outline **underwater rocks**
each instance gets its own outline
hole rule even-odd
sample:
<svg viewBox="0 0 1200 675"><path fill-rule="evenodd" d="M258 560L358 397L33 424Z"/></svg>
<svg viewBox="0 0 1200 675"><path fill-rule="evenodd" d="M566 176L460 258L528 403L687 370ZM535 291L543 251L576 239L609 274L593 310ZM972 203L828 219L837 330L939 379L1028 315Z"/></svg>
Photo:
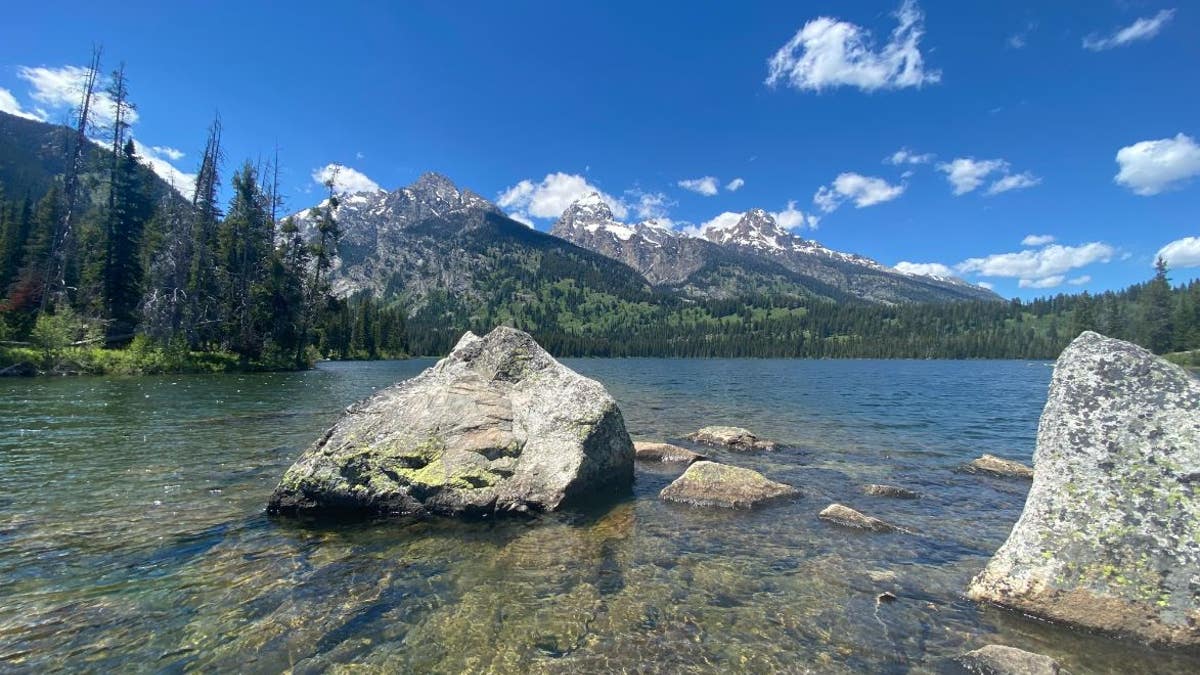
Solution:
<svg viewBox="0 0 1200 675"><path fill-rule="evenodd" d="M871 517L851 508L836 503L828 506L819 513L818 517L829 522L846 527L866 530L876 532L891 532L902 531L900 528L877 518Z"/></svg>
<svg viewBox="0 0 1200 675"><path fill-rule="evenodd" d="M1039 426L1035 455L1036 473L1023 513L1005 543L967 589L969 597L1056 621L1134 636L1150 642L1200 646L1200 494L1200 382L1180 368L1132 344L1085 331L1059 357Z"/></svg>
<svg viewBox="0 0 1200 675"><path fill-rule="evenodd" d="M635 458L641 461L669 463L689 463L708 459L706 456L672 444L655 442L640 442L634 442Z"/></svg>
<svg viewBox="0 0 1200 675"><path fill-rule="evenodd" d="M617 404L600 383L579 375L556 361L526 333L502 326L482 338L468 332L449 355L413 379L395 385L353 405L284 475L269 503L268 512L282 515L418 516L430 513L449 515L485 515L506 511L553 510L571 498L600 490L628 490L633 478L634 451Z"/></svg>
<svg viewBox="0 0 1200 675"><path fill-rule="evenodd" d="M744 428L728 426L706 426L684 438L696 443L738 451L772 451L777 449L778 444L772 441L763 440L755 434Z"/></svg>
<svg viewBox="0 0 1200 675"><path fill-rule="evenodd" d="M729 508L752 508L773 500L798 495L799 491L788 485L770 480L753 470L705 461L699 461L690 465L684 473L660 492L660 499L700 506L715 506Z"/></svg>
<svg viewBox="0 0 1200 675"><path fill-rule="evenodd" d="M32 377L38 375L38 369L34 364L27 362L19 362L0 369L0 377Z"/></svg>
<svg viewBox="0 0 1200 675"><path fill-rule="evenodd" d="M902 499L917 499L921 497L918 492L905 488L896 486L877 484L869 484L863 487L864 493L871 496L875 496Z"/></svg>
<svg viewBox="0 0 1200 675"><path fill-rule="evenodd" d="M1003 459L989 454L985 454L973 460L963 467L963 471L970 473L977 473L988 474L1001 477L1032 479L1034 475L1033 469L1019 462Z"/></svg>
<svg viewBox="0 0 1200 675"><path fill-rule="evenodd" d="M1050 657L1007 646L992 644L958 656L955 660L969 672L984 675L1071 675L1059 663Z"/></svg>

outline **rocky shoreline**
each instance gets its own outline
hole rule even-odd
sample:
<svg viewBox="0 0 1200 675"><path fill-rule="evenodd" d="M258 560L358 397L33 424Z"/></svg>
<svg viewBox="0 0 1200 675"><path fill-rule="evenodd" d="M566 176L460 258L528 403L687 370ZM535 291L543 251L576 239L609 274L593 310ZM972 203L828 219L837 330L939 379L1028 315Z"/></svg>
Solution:
<svg viewBox="0 0 1200 675"><path fill-rule="evenodd" d="M560 365L523 332L501 328L482 338L467 334L448 357L421 375L355 405L287 471L267 509L274 515L473 516L555 510L586 494L627 494L636 461L687 466L659 497L696 508L764 509L777 500L804 498L800 490L724 460L724 456L786 447L739 427L705 427L677 441L718 451L702 454L680 444L630 441L614 399L598 384ZM1200 471L1200 385L1186 372L1130 344L1085 332L1060 356L1039 431L1034 468L986 454L958 469L991 480L1034 480L1024 512L1008 541L968 588L968 597L1075 626L1166 645L1193 646L1200 643L1200 614L1194 589L1200 578L1200 503L1194 491ZM1053 659L996 644L960 656L960 665L976 672L1063 672ZM911 536L912 532L840 503L821 509L818 520L880 536ZM861 490L866 497L921 499L924 495L900 485L865 484ZM877 602L895 602L898 596L886 590Z"/></svg>

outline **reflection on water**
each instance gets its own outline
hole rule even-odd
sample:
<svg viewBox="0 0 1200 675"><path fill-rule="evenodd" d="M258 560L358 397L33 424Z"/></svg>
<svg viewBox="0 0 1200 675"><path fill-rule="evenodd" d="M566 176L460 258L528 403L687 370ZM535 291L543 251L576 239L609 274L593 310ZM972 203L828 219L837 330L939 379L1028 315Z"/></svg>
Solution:
<svg viewBox="0 0 1200 675"><path fill-rule="evenodd" d="M993 641L1051 654L1078 672L1197 672L1200 660L1097 638L963 600L964 586L1006 536L1023 504L1027 484L953 472L962 461L985 452L1028 461L1051 369L1041 362L568 360L570 366L605 383L620 402L633 437L666 440L706 424L737 423L789 444L781 453L721 457L801 488L802 497L751 513L697 509L659 502L655 496L682 468L640 465L633 494L625 499L528 520L364 524L318 528L268 520L262 510L283 469L352 401L429 366L429 361L329 364L307 373L124 379L47 379L0 382L0 670L30 670L322 672L354 666L383 671L583 672L617 670L676 672L938 672L947 669L946 657ZM880 535L841 530L815 518L831 500L845 503L913 531ZM873 481L905 485L925 495L920 501L866 497L860 487ZM882 591L895 592L898 602L877 605Z"/></svg>

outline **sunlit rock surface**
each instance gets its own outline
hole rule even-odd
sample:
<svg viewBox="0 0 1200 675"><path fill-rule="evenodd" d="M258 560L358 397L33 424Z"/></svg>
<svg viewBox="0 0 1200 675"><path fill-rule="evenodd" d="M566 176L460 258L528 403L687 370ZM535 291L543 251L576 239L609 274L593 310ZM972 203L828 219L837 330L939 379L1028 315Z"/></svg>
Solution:
<svg viewBox="0 0 1200 675"><path fill-rule="evenodd" d="M1004 477L1032 479L1034 474L1033 469L1019 462L1000 458L990 454L986 454L973 460L964 466L963 470L969 473L978 473Z"/></svg>
<svg viewBox="0 0 1200 675"><path fill-rule="evenodd" d="M1001 645L987 645L959 656L956 661L969 672L984 675L1071 675L1051 657Z"/></svg>
<svg viewBox="0 0 1200 675"><path fill-rule="evenodd" d="M708 459L705 455L668 443L652 442L634 442L635 454L636 459L640 461L668 463L688 463Z"/></svg>
<svg viewBox="0 0 1200 675"><path fill-rule="evenodd" d="M969 586L969 596L1054 620L1136 636L1153 642L1200 645L1200 383L1186 371L1131 344L1086 331L1065 350L1057 362L1038 432L1034 480L1023 512L1007 541Z"/></svg>
<svg viewBox="0 0 1200 675"><path fill-rule="evenodd" d="M553 510L570 497L606 488L627 489L632 480L634 450L615 401L600 384L559 364L526 333L501 326L482 338L467 332L451 354L415 378L389 388L350 407L338 422L285 473L267 508L277 514L404 516L429 513L483 515L504 511Z"/></svg>
<svg viewBox="0 0 1200 675"><path fill-rule="evenodd" d="M902 499L917 499L921 497L920 493L904 487L881 484L868 484L862 489L866 495Z"/></svg>
<svg viewBox="0 0 1200 675"><path fill-rule="evenodd" d="M752 508L776 499L798 495L799 491L790 486L770 480L754 470L720 464L709 461L700 461L691 464L681 476L661 491L660 497L665 500L700 506L716 506L728 508Z"/></svg>
<svg viewBox="0 0 1200 675"><path fill-rule="evenodd" d="M723 448L735 451L757 451L762 450L769 451L777 449L778 444L772 441L762 439L752 432L744 428L729 426L707 426L685 437L689 440L700 444Z"/></svg>
<svg viewBox="0 0 1200 675"><path fill-rule="evenodd" d="M844 527L861 529L876 532L887 532L900 531L898 527L880 519L862 513L849 507L836 503L828 506L817 515L822 519Z"/></svg>

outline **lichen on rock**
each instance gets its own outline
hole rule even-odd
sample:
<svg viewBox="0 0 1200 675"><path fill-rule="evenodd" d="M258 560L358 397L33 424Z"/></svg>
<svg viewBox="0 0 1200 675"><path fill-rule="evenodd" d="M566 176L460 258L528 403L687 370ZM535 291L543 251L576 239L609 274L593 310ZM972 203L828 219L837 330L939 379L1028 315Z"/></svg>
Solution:
<svg viewBox="0 0 1200 675"><path fill-rule="evenodd" d="M607 488L627 490L632 480L634 452L619 409L603 386L559 364L526 333L501 326L482 338L468 332L448 356L416 377L355 404L285 473L268 504L269 513L288 515L420 516L427 513L484 515L506 511L553 510L572 497Z"/></svg>
<svg viewBox="0 0 1200 675"><path fill-rule="evenodd" d="M1059 357L1039 426L1034 462L1036 470L1024 510L1008 539L968 588L969 597L1066 623L1134 636L1156 643L1200 646L1200 458L1200 383L1186 371L1132 344L1085 331Z"/></svg>
<svg viewBox="0 0 1200 675"><path fill-rule="evenodd" d="M660 492L660 499L700 506L716 506L728 508L752 508L776 499L799 495L799 491L788 485L770 480L753 470L705 461L699 461L690 465L684 473Z"/></svg>

